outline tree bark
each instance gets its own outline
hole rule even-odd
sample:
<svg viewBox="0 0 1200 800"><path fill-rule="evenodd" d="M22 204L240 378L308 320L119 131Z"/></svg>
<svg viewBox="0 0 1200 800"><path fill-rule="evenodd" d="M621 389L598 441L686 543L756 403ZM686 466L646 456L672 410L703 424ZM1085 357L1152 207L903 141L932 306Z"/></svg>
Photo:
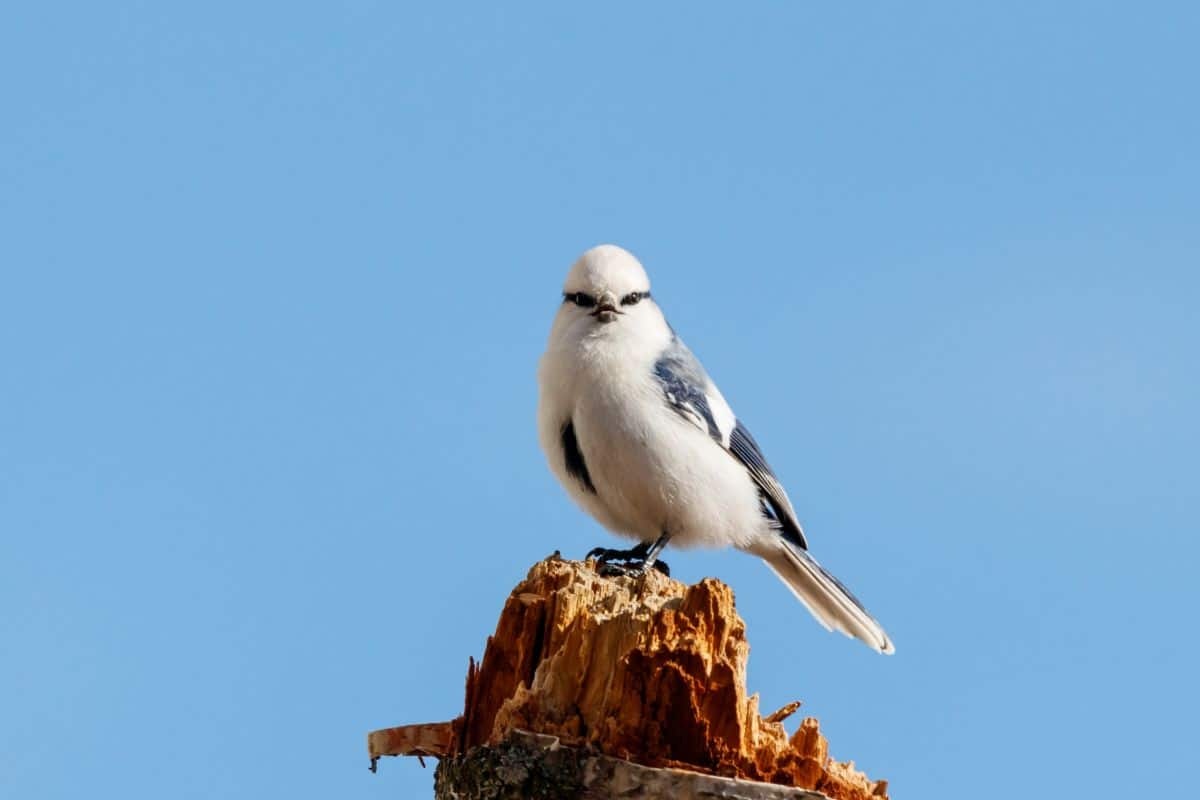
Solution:
<svg viewBox="0 0 1200 800"><path fill-rule="evenodd" d="M562 800L566 798L601 800L617 797L627 800L717 800L824 800L826 796L814 791L707 775L682 769L648 767L575 748L564 747L556 737L513 731L498 745L472 748L465 755L443 759L435 772L435 800L463 800L481 798L492 800Z"/></svg>
<svg viewBox="0 0 1200 800"><path fill-rule="evenodd" d="M620 797L625 798L832 798L836 800L887 800L887 782L870 780L850 763L833 762L815 719L807 718L789 738L782 722L800 706L795 702L764 718L759 715L757 695L746 696L745 668L749 647L728 586L709 578L689 587L655 572L635 578L599 576L591 562L570 562L554 556L536 564L509 596L480 664L469 663L464 713L454 721L374 731L367 739L373 764L382 755L433 755L442 759L436 772L437 799Z"/></svg>

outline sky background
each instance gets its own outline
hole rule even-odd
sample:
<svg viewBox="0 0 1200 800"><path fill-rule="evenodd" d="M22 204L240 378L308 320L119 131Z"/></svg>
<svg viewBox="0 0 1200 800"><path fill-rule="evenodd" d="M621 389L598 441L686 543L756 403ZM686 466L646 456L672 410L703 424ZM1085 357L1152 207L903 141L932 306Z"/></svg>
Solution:
<svg viewBox="0 0 1200 800"><path fill-rule="evenodd" d="M796 504L816 555L864 599L897 642L891 659L822 630L760 562L735 552L667 553L677 578L719 577L733 586L752 648L748 679L767 710L801 698L829 736L833 754L891 782L895 798L1006 798L1017 783L1042 796L1081 796L1120 785L1163 797L1195 778L1196 633L1200 180L1200 13L1193 3L819 4L498 4L22 2L5 7L0 46L0 796L15 798L429 798L434 771L400 758L367 772L366 731L459 714L468 656L479 657L507 593L539 557L615 541L572 505L546 469L535 434L536 367L569 263L594 243L621 243L646 263L659 303L758 439Z"/></svg>

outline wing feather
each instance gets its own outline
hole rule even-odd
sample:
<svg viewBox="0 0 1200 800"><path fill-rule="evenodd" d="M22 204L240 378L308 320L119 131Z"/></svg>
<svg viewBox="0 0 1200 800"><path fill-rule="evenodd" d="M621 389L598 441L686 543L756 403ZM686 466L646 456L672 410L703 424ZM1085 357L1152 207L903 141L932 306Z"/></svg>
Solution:
<svg viewBox="0 0 1200 800"><path fill-rule="evenodd" d="M774 512L784 535L802 548L807 549L807 543L802 528L786 493L750 432L741 422L737 421L730 437L729 452L737 458L746 468L762 492L765 500Z"/></svg>
<svg viewBox="0 0 1200 800"><path fill-rule="evenodd" d="M786 493L750 432L734 416L700 363L682 341L676 338L655 364L654 371L669 406L739 461L759 488L766 506L785 537L802 548L808 548L802 529Z"/></svg>

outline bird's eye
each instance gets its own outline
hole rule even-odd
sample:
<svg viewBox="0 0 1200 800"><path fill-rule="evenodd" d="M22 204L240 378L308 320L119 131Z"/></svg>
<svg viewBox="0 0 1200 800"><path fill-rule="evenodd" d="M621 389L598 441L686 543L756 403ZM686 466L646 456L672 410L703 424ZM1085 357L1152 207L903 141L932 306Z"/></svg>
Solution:
<svg viewBox="0 0 1200 800"><path fill-rule="evenodd" d="M564 293L564 301L570 302L578 306L588 308L593 307L597 304L595 298L583 292L575 292L573 293Z"/></svg>
<svg viewBox="0 0 1200 800"><path fill-rule="evenodd" d="M624 296L621 301L621 305L626 306L635 305L642 300L650 296L650 292L634 292Z"/></svg>

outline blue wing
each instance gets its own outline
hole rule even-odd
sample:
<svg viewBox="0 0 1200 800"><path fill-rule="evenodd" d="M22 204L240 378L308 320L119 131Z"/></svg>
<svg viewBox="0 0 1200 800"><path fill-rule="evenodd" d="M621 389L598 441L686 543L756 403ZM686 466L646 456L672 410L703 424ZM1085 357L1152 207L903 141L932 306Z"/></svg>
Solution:
<svg viewBox="0 0 1200 800"><path fill-rule="evenodd" d="M674 411L701 430L742 464L760 490L764 513L778 528L783 536L803 548L807 549L807 543L790 501L754 438L741 422L737 420L694 354L676 337L655 364L654 373L663 389L665 400Z"/></svg>
<svg viewBox="0 0 1200 800"><path fill-rule="evenodd" d="M807 542L800 524L785 492L753 437L740 421L736 421L730 440L729 451L745 466L762 493L764 504L768 506L783 535L802 548L807 549Z"/></svg>
<svg viewBox="0 0 1200 800"><path fill-rule="evenodd" d="M707 390L712 383L696 358L679 339L675 338L670 346L658 360L654 367L655 375L662 386L667 403L678 413L694 424L719 443L723 443L724 436L715 418Z"/></svg>

